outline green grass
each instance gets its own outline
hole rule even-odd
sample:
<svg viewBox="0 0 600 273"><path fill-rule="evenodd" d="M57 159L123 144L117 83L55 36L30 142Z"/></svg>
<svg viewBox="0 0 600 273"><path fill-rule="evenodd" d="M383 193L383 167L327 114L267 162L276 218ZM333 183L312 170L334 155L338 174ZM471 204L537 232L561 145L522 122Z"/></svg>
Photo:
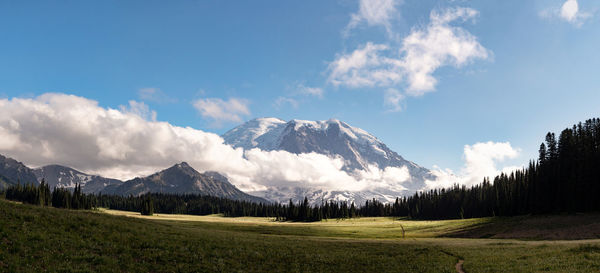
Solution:
<svg viewBox="0 0 600 273"><path fill-rule="evenodd" d="M147 219L169 221L177 221L178 227L185 227L210 226L215 229L225 229L240 232L247 232L278 235L286 235L320 237L330 237L376 239L403 239L402 228L405 232L403 238L431 238L462 231L466 229L486 224L491 222L491 218L468 219L462 220L422 221L412 221L387 217L370 217L339 220L333 219L310 223L296 222L277 222L272 218L243 217L235 218L223 217L219 215L202 216L158 214L148 217L135 212L100 209L103 213Z"/></svg>
<svg viewBox="0 0 600 273"><path fill-rule="evenodd" d="M465 260L464 267L467 272L600 272L600 240L562 241L527 241L508 239L481 239L439 238L463 230L470 230L493 224L498 225L499 220L492 218L444 221L399 221L389 218L372 218L314 223L278 223L265 218L227 218L216 216L180 216L174 215L133 218L131 213L114 211L86 212L29 206L0 200L0 272L260 272L271 271L284 272L455 272L454 265L460 257ZM407 238L401 239L400 223L405 227ZM500 223L511 223L512 220L501 219Z"/></svg>

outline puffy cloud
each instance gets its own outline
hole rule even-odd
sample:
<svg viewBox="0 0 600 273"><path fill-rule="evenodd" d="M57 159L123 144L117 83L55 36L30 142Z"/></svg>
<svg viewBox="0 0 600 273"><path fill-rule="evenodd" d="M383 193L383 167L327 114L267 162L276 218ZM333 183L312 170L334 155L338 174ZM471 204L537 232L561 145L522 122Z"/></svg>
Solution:
<svg viewBox="0 0 600 273"><path fill-rule="evenodd" d="M400 68L398 60L386 57L381 54L389 50L389 46L381 44L376 44L369 42L363 46L355 50L349 54L338 55L336 59L328 65L329 74L328 81L336 86L346 86L351 88L395 85L401 81L403 72Z"/></svg>
<svg viewBox="0 0 600 273"><path fill-rule="evenodd" d="M546 18L557 18L565 21L572 24L577 27L581 27L585 20L592 17L592 13L584 12L579 9L579 4L577 0L566 0L560 8L551 8L544 10L540 12L540 16Z"/></svg>
<svg viewBox="0 0 600 273"><path fill-rule="evenodd" d="M208 98L204 99L199 99L193 102L193 106L198 110L203 117L213 119L216 123L225 122L241 122L242 120L241 116L250 115L250 111L248 107L249 101L244 99L234 98L230 98L229 100L225 101L219 98Z"/></svg>
<svg viewBox="0 0 600 273"><path fill-rule="evenodd" d="M471 146L466 144L464 149L465 165L463 171L469 179L464 182L464 184L471 185L478 183L480 183L483 177L490 177L499 173L495 162L501 162L507 159L516 158L521 150L513 148L509 142L500 143L491 141L484 143L477 143ZM503 170L508 170L505 166Z"/></svg>
<svg viewBox="0 0 600 273"><path fill-rule="evenodd" d="M359 5L359 11L356 13L351 15L351 20L344 32L347 35L349 31L356 27L363 22L366 22L368 26L384 26L389 33L391 33L391 21L398 13L397 8L401 1L393 0L360 0Z"/></svg>
<svg viewBox="0 0 600 273"><path fill-rule="evenodd" d="M577 18L577 16L579 9L577 0L567 0L562 6L560 10L560 17L567 21L572 22Z"/></svg>
<svg viewBox="0 0 600 273"><path fill-rule="evenodd" d="M373 166L369 170L350 173L343 171L344 161L340 158L333 158L320 154L294 154L283 151L263 151L256 149L246 151L226 145L220 136L191 128L175 126L168 123L145 119L139 113L125 109L101 108L96 101L72 95L49 93L36 98L24 99L20 98L0 99L0 132L0 153L15 158L33 166L49 164L60 164L70 166L85 172L123 179L147 175L184 160L199 171L218 171L228 176L233 184L247 191L255 191L277 186L318 188L328 190L363 190L378 187L402 189L402 184L411 177L406 168L388 168L381 170ZM139 103L130 103L130 108L139 108Z"/></svg>
<svg viewBox="0 0 600 273"><path fill-rule="evenodd" d="M456 184L471 186L482 182L484 177L488 177L492 178L502 172L510 172L520 168L519 166L505 166L498 170L497 164L506 160L515 158L520 154L520 149L512 147L509 142L491 142L477 143L473 145L465 145L464 150L464 158L465 164L459 174L455 174L451 169L442 169L438 167L431 171L438 178L434 181L426 181L426 188L430 189L437 188L446 188Z"/></svg>
<svg viewBox="0 0 600 273"><path fill-rule="evenodd" d="M491 53L479 43L476 37L461 27L452 26L451 22L471 20L478 15L478 11L468 8L450 8L441 12L435 10L431 12L429 24L422 28L413 28L408 36L402 40L402 46L398 49L394 49L390 46L385 44L374 44L370 42L348 54L339 55L328 66L329 76L328 81L335 86L345 86L353 88L362 87L392 87L404 82L407 86L406 94L412 96L419 96L434 90L437 82L433 75L436 70L444 66L460 67L477 59L487 59Z"/></svg>
<svg viewBox="0 0 600 273"><path fill-rule="evenodd" d="M401 192L407 189L402 184L407 181L411 178L408 168L406 166L400 167L387 167L384 169L380 169L374 165L369 165L367 170L356 170L354 173L356 177L360 177L367 185L368 183L370 189L376 188L379 189L384 189L395 192Z"/></svg>
<svg viewBox="0 0 600 273"><path fill-rule="evenodd" d="M405 71L408 78L408 93L411 95L421 95L426 92L434 90L437 81L432 75L439 67L450 65L459 67L476 59L488 59L489 53L477 40L477 38L462 28L449 25L449 23L458 20L467 20L475 17L479 12L469 8L452 8L441 13L433 11L430 16L431 23L423 30L415 29L403 40L403 45L401 51L405 54L401 64Z"/></svg>

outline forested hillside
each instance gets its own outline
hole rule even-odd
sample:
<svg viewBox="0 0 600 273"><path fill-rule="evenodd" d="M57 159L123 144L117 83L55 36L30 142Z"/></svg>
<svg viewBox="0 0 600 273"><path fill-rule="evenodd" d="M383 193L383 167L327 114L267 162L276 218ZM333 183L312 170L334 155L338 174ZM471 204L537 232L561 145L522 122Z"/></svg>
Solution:
<svg viewBox="0 0 600 273"><path fill-rule="evenodd" d="M600 211L600 119L596 118L575 125L562 131L557 139L555 133L547 133L544 143L540 144L538 160L530 162L528 167L509 174L503 173L492 180L486 179L480 184L469 188L456 186L449 189L434 190L422 193L417 193L411 197L399 200L398 204L401 214L424 219L463 218L491 216L509 216L533 213L566 213Z"/></svg>

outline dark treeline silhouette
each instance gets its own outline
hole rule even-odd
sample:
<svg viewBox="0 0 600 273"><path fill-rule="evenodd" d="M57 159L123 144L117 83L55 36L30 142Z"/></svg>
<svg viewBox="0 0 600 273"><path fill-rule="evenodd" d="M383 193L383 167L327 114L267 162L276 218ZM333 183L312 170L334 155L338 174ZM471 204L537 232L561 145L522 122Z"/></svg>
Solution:
<svg viewBox="0 0 600 273"><path fill-rule="evenodd" d="M19 201L24 203L45 206L52 206L57 208L80 209L90 209L96 206L96 199L94 195L84 194L81 191L81 187L78 183L73 191L62 188L56 188L51 191L47 183L42 179L40 185L28 184L25 185L19 184L8 187L2 194L7 200Z"/></svg>
<svg viewBox="0 0 600 273"><path fill-rule="evenodd" d="M349 205L345 202L325 202L317 206L311 206L306 198L301 202L295 204L291 201L286 205L275 203L255 203L211 196L188 194L179 195L175 194L151 193L138 196L99 195L82 194L80 184L72 190L61 188L55 188L52 192L43 180L39 186L31 184L23 185L19 184L12 186L0 193L6 199L30 204L71 209L90 209L98 207L103 207L120 210L139 212L144 215L151 215L155 213L200 215L221 214L227 217L241 217L245 216L260 217L273 217L280 221L319 221L323 219L342 218L350 218L359 216L360 212L353 204ZM378 201L372 201L381 205Z"/></svg>
<svg viewBox="0 0 600 273"><path fill-rule="evenodd" d="M508 216L530 214L567 213L600 211L600 119L595 118L563 130L557 140L554 133L547 133L545 142L540 145L538 160L530 162L528 167L508 174L503 173L494 178L493 182L485 178L483 182L470 188L455 186L449 189L435 190L416 194L408 198L401 199L398 205L403 214L416 219L439 219L496 216Z"/></svg>
<svg viewBox="0 0 600 273"><path fill-rule="evenodd" d="M150 216L154 214L154 207L152 198L151 198L148 196L146 196L142 202L141 206L140 207L140 212L143 216L144 215Z"/></svg>
<svg viewBox="0 0 600 273"><path fill-rule="evenodd" d="M286 206L278 203L256 203L245 201L233 200L219 197L190 194L176 195L178 194L151 193L139 196L132 196L100 195L96 196L98 202L98 206L117 210L136 211L152 211L152 213L179 214L201 215L218 214L222 214L228 217L241 217L245 216L260 217L274 217L278 220L283 221L318 221L323 219L342 218L349 218L359 216L359 212L353 204L350 205L346 202L324 202L320 205L316 206L311 206L306 198L302 202L294 203L291 200Z"/></svg>

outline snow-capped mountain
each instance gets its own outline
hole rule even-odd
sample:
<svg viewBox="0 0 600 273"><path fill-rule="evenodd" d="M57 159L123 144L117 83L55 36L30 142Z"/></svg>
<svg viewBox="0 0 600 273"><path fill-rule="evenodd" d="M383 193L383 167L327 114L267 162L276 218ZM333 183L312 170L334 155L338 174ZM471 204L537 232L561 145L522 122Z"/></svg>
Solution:
<svg viewBox="0 0 600 273"><path fill-rule="evenodd" d="M345 201L349 203L354 202L355 204L364 205L365 201L375 199L384 202L394 202L396 198L402 196L402 192L387 191L384 189L371 190L355 192L356 191L332 191L315 188L297 187L274 187L267 190L248 192L255 196L259 196L270 201L282 203L286 203L290 200L297 202L302 200L306 197L312 205L317 205L331 200L336 201Z"/></svg>
<svg viewBox="0 0 600 273"><path fill-rule="evenodd" d="M245 149L257 148L268 151L275 150L284 150L296 154L313 152L330 156L341 156L345 161L344 170L351 172L357 170L367 170L373 165L380 169L388 167L407 167L411 178L402 185L407 191L400 193L384 189L368 192L349 192L345 191L331 192L300 188L280 188L252 193L276 201L285 201L290 198L294 199L312 196L313 201L332 199L353 201L358 202L364 199L376 198L385 201L402 194L412 193L423 188L425 180L431 180L436 179L429 170L405 159L401 156L387 147L383 142L367 132L359 128L353 127L341 121L334 119L323 121L292 120L288 122L275 118L258 118L247 122L227 132L222 136L227 144Z"/></svg>
<svg viewBox="0 0 600 273"><path fill-rule="evenodd" d="M106 178L96 175L90 175L68 167L59 165L48 165L33 170L39 183L43 178L50 188L60 187L70 189L74 189L77 184L81 184L83 193L96 193L102 191L105 187L113 185L119 185L123 183L121 180Z"/></svg>

